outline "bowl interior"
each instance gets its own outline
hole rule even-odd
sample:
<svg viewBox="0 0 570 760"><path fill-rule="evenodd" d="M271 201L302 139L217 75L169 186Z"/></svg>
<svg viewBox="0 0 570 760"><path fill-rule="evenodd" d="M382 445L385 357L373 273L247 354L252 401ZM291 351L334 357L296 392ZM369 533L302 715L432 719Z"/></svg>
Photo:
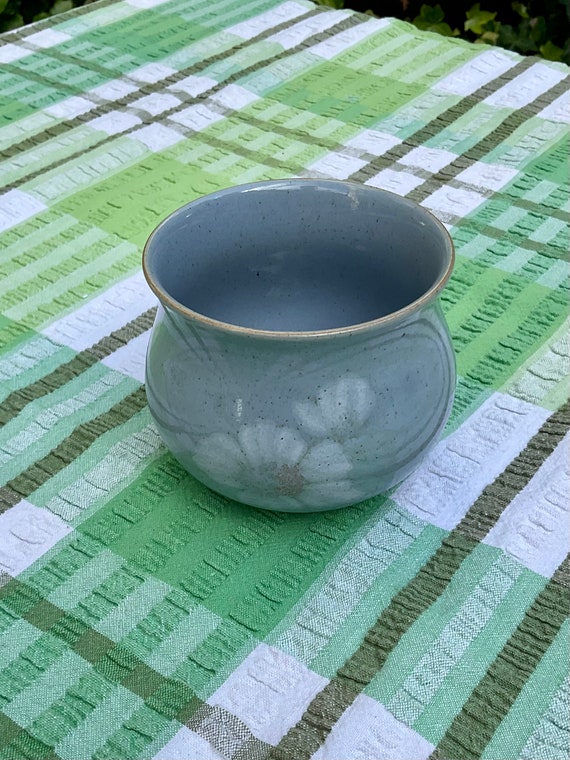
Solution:
<svg viewBox="0 0 570 760"><path fill-rule="evenodd" d="M351 183L315 180L285 180L231 188L200 199L173 213L151 234L144 253L145 272L150 283L162 300L232 326L282 332L300 332L336 329L373 321L403 309L441 286L449 274L453 257L453 245L443 226L423 208L388 192Z"/></svg>

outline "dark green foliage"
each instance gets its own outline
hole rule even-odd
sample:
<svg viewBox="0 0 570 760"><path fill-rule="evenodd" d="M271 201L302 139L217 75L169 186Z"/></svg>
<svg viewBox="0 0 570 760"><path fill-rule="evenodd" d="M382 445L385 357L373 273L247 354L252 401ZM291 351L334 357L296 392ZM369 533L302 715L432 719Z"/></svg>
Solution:
<svg viewBox="0 0 570 760"><path fill-rule="evenodd" d="M9 30L30 22L35 21L71 8L75 6L84 4L84 0L49 0L0 0L0 32Z"/></svg>
<svg viewBox="0 0 570 760"><path fill-rule="evenodd" d="M381 17L392 16L412 22L420 29L439 33L448 36L460 36L470 41L498 45L525 55L532 54L570 64L570 0L524 0L518 3L511 0L481 0L475 4L470 0L441 0L437 3L429 4L422 0L316 0L321 4L337 8L347 7ZM82 4L90 0L0 0L0 31L5 31Z"/></svg>
<svg viewBox="0 0 570 760"><path fill-rule="evenodd" d="M570 0L524 0L518 3L511 0L481 0L473 5L473 0L441 0L427 4L424 0L317 0L323 4L339 7L347 7L381 17L392 16L412 22L420 29L439 33L448 36L460 36L470 41L498 45L525 55L534 54L552 60L560 60L570 65Z"/></svg>

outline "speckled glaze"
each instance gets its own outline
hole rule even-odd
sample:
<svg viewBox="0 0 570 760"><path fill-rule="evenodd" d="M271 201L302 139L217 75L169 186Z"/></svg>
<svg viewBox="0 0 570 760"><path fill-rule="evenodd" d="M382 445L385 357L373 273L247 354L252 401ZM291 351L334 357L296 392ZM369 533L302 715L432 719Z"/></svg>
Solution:
<svg viewBox="0 0 570 760"><path fill-rule="evenodd" d="M437 297L453 270L454 250L445 228L424 209L391 193L350 183L324 180L279 180L231 188L194 201L168 217L150 236L142 256L145 275L160 302L147 356L146 387L150 411L167 446L186 469L210 488L238 501L261 508L297 512L337 509L388 490L408 475L437 440L449 416L455 387L455 361L448 331Z"/></svg>

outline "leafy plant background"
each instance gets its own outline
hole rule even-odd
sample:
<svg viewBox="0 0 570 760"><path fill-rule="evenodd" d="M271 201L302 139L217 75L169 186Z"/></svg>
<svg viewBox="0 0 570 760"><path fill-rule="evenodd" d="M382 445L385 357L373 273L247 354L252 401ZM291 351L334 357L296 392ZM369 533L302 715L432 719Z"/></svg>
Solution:
<svg viewBox="0 0 570 760"><path fill-rule="evenodd" d="M550 60L563 61L570 65L570 0L524 0L520 3L509 0L483 0L474 4L471 0L441 0L436 4L427 4L421 0L316 0L319 4L337 8L349 8L380 17L393 16L413 23L417 28L449 36L459 36L472 42L496 45L527 55L538 55ZM93 0L0 0L0 33L83 4Z"/></svg>
<svg viewBox="0 0 570 760"><path fill-rule="evenodd" d="M474 4L471 0L441 0L436 4L427 4L421 0L316 0L321 4L337 8L347 7L377 16L392 16L412 22L417 28L450 36L462 37L472 42L498 45L525 55L538 55L550 60L563 61L570 65L570 0L526 0L520 3L509 0L483 0Z"/></svg>

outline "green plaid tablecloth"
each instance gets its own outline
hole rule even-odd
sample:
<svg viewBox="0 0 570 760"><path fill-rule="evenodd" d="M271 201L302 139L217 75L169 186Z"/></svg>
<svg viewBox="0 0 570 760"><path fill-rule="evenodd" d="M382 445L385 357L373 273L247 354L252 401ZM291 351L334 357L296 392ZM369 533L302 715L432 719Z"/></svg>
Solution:
<svg viewBox="0 0 570 760"><path fill-rule="evenodd" d="M443 760L567 760L569 756L569 505L568 172L569 69L562 65L420 32L402 22L316 7L305 0L103 0L93 5L1 36L0 52L0 760L67 760L153 758L160 760ZM235 183L287 176L347 178L396 191L431 209L450 228L459 258L442 300L456 349L459 376L456 401L445 437L417 472L393 492L340 511L299 516L249 509L213 494L184 472L160 442L144 400L144 354L156 306L140 272L141 245L166 213L200 195Z"/></svg>

